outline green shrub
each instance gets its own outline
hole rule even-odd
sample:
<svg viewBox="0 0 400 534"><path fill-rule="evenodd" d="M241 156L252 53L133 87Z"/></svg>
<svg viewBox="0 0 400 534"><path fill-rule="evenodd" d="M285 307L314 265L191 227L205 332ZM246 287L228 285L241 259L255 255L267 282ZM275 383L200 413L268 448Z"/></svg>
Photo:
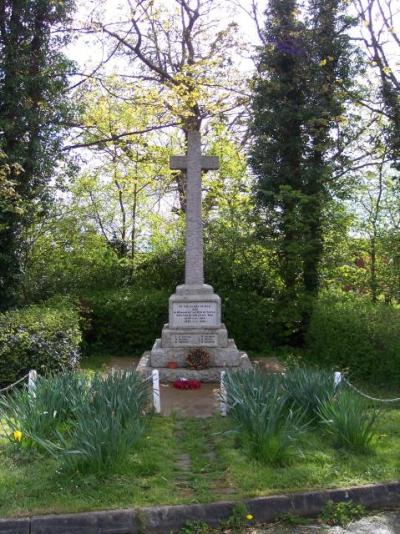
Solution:
<svg viewBox="0 0 400 534"><path fill-rule="evenodd" d="M233 291L229 292L221 292L222 306L222 317L227 327L229 335L234 339L238 347L244 350L262 351L267 347L270 340L270 333L269 331L272 320L273 308L273 303L272 299L268 298L244 291Z"/></svg>
<svg viewBox="0 0 400 534"><path fill-rule="evenodd" d="M294 451L293 446L305 428L302 422L302 412L289 409L286 395L283 387L281 375L267 375L255 370L227 373L225 380L228 398L229 413L236 425L241 445L246 449L251 457L263 463L274 465L282 465L289 461Z"/></svg>
<svg viewBox="0 0 400 534"><path fill-rule="evenodd" d="M302 367L298 367L286 371L283 382L289 402L296 408L304 411L310 421L314 420L318 417L320 404L329 401L334 395L337 388L334 383L333 372L329 370L321 370Z"/></svg>
<svg viewBox="0 0 400 534"><path fill-rule="evenodd" d="M30 260L22 281L24 297L30 302L36 302L58 294L80 295L83 291L115 288L120 287L126 281L128 268L120 261L117 254L100 234L90 225L82 225L80 217L64 214L62 218L53 219L50 229L38 236L30 250Z"/></svg>
<svg viewBox="0 0 400 534"><path fill-rule="evenodd" d="M141 255L136 267L134 277L134 282L137 287L167 291L169 294L175 291L176 286L183 283L184 271L184 251L183 244L180 245L176 244L174 248L168 248L164 251L159 251L155 253L145 253Z"/></svg>
<svg viewBox="0 0 400 534"><path fill-rule="evenodd" d="M71 302L65 299L59 299L40 305L33 305L0 315L0 387L12 383L25 374L31 369L35 369L41 375L52 372L58 372L63 370L76 368L79 362L81 335L79 324L79 316Z"/></svg>
<svg viewBox="0 0 400 534"><path fill-rule="evenodd" d="M342 391L333 398L322 403L319 409L319 417L325 428L326 433L332 438L335 446L349 450L356 453L365 453L371 450L372 442L377 432L376 425L378 414L377 410L369 407L367 403L357 394L351 391L340 390Z"/></svg>
<svg viewBox="0 0 400 534"><path fill-rule="evenodd" d="M89 294L84 298L89 309L91 328L88 334L89 345L122 354L138 354L151 348L156 338L160 337L162 327L168 320L168 303L169 293L165 290L125 288L120 290Z"/></svg>
<svg viewBox="0 0 400 534"><path fill-rule="evenodd" d="M400 380L400 338L399 334L400 316L400 309L380 303L375 305L362 299L339 297L331 295L323 297L316 303L307 338L307 345L310 361L328 367L350 371L350 376L358 379L387 385L391 383L399 384Z"/></svg>

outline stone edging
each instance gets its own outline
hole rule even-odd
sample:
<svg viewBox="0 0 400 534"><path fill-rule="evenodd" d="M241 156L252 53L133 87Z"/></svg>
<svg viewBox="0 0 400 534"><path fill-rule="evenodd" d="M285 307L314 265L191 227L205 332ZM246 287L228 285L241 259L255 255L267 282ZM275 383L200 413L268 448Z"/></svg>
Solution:
<svg viewBox="0 0 400 534"><path fill-rule="evenodd" d="M117 510L71 514L35 516L19 519L0 519L0 534L148 534L167 534L179 530L188 521L203 521L212 526L218 526L220 522L228 519L237 503L233 502L218 502L210 504L163 506L137 509ZM400 504L400 481L384 484L380 484L342 489L326 490L248 499L243 501L247 509L258 523L272 521L282 514L291 513L303 516L314 516L319 514L328 500L336 502L349 500L362 504L367 508L377 508L387 506L395 506Z"/></svg>

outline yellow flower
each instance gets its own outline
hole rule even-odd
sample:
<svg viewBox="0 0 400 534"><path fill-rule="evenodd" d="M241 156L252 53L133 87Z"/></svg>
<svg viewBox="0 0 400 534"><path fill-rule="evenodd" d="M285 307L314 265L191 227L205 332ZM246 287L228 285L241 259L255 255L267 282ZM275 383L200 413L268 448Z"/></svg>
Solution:
<svg viewBox="0 0 400 534"><path fill-rule="evenodd" d="M319 64L321 66L325 66L327 63L327 59L324 59L320 61Z"/></svg>
<svg viewBox="0 0 400 534"><path fill-rule="evenodd" d="M253 520L253 515L251 514L247 514L246 517L246 519L250 521Z"/></svg>
<svg viewBox="0 0 400 534"><path fill-rule="evenodd" d="M18 430L15 430L12 435L15 441L16 441L20 442L22 439L22 432Z"/></svg>

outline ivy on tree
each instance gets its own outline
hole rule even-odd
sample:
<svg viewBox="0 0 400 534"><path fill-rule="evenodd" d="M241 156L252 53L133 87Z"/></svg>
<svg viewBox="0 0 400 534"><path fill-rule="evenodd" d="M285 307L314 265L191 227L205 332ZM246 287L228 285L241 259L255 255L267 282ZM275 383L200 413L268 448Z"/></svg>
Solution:
<svg viewBox="0 0 400 534"><path fill-rule="evenodd" d="M65 92L67 85L66 75L71 66L58 50L66 40L54 31L66 23L73 6L72 0L57 2L49 0L1 0L0 5L0 144L3 184L0 188L0 291L0 308L7 308L16 302L21 273L22 258L25 251L24 230L45 214L51 198L49 183L60 151L60 135L67 112Z"/></svg>
<svg viewBox="0 0 400 534"><path fill-rule="evenodd" d="M264 33L264 44L259 53L259 71L253 82L252 121L251 130L253 141L250 153L250 161L256 177L256 192L258 209L263 215L277 247L283 286L278 307L281 315L276 319L281 325L279 329L290 341L302 341L309 322L314 298L318 293L320 282L319 270L323 249L323 212L334 191L331 155L334 144L339 140L333 136L333 128L338 126L343 117L353 74L350 67L352 52L346 30L353 22L345 14L341 0L309 1L300 13L296 0L270 0L266 13L267 20Z"/></svg>

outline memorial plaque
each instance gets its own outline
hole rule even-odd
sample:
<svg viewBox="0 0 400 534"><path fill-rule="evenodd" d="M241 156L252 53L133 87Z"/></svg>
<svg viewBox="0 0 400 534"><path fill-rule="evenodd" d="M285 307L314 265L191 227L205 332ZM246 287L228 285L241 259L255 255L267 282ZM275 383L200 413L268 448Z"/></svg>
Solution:
<svg viewBox="0 0 400 534"><path fill-rule="evenodd" d="M217 334L179 334L174 336L173 343L175 347L188 347L205 346L216 347L218 343L217 342Z"/></svg>
<svg viewBox="0 0 400 534"><path fill-rule="evenodd" d="M173 321L175 327L203 327L212 326L217 327L217 303L213 302L195 302L187 303L175 302L172 307Z"/></svg>

